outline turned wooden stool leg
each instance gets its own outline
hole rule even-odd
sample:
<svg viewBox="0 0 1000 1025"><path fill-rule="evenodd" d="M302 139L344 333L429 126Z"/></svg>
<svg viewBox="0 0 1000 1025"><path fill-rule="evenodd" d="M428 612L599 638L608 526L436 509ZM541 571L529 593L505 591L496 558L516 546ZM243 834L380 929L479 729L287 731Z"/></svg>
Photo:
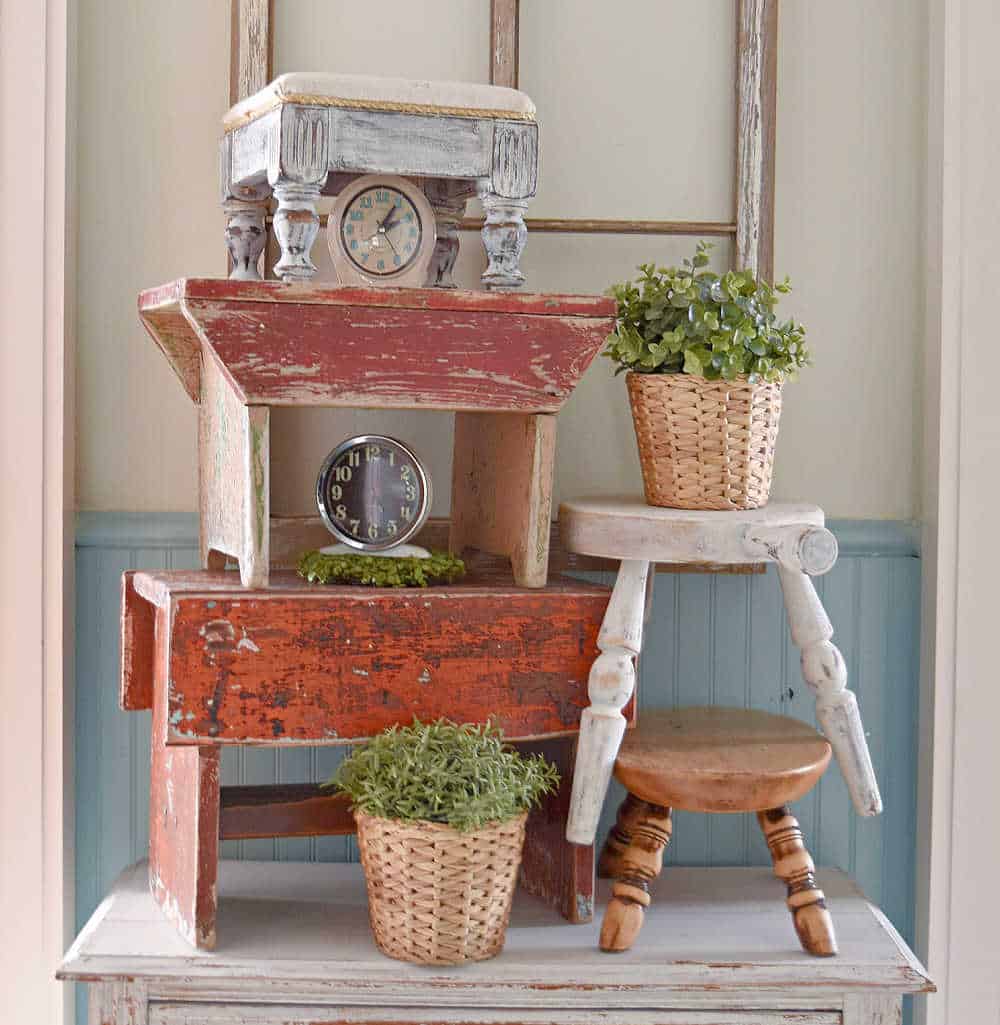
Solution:
<svg viewBox="0 0 1000 1025"><path fill-rule="evenodd" d="M772 856L775 875L786 883L788 890L787 905L792 914L795 928L802 946L806 952L816 956L832 956L838 952L832 920L826 906L824 894L816 885L814 862L803 842L803 835L798 822L786 806L757 813L758 819Z"/></svg>
<svg viewBox="0 0 1000 1025"><path fill-rule="evenodd" d="M601 852L598 867L599 878L618 878L623 872L623 857L631 842L634 830L645 813L646 804L628 792L618 810L615 824L609 832Z"/></svg>
<svg viewBox="0 0 1000 1025"><path fill-rule="evenodd" d="M662 868L663 851L669 842L672 830L671 809L639 800L629 797L635 804L635 816L633 822L633 807L628 809L625 821L631 832L628 845L618 858L614 853L610 857L616 861L616 880L612 888L612 898L605 913L600 936L601 950L617 952L628 950L634 942L642 926L645 910L650 902L648 883L659 875Z"/></svg>

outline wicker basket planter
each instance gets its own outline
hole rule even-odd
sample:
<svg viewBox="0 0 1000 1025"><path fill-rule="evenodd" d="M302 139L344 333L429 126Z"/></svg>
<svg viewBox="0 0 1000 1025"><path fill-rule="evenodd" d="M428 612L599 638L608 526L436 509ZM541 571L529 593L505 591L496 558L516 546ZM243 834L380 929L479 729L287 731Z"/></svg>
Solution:
<svg viewBox="0 0 1000 1025"><path fill-rule="evenodd" d="M356 811L360 855L366 878L370 922L377 944L384 954L403 961L442 965L489 959L502 950L522 854L527 812L505 822L464 833L442 824L381 818Z"/></svg>
<svg viewBox="0 0 1000 1025"><path fill-rule="evenodd" d="M626 378L641 463L646 501L651 505L692 510L734 510L759 508L767 503L771 485L774 453L781 409L781 383L711 380L684 374L645 374L629 372Z"/></svg>

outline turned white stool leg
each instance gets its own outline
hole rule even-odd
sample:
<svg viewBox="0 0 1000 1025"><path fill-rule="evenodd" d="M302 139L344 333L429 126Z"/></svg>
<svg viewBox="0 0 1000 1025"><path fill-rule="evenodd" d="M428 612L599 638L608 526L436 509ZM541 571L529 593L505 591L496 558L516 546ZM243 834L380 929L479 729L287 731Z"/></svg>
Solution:
<svg viewBox="0 0 1000 1025"><path fill-rule="evenodd" d="M428 179L425 183L425 193L434 211L437 234L434 251L428 271L427 287L456 288L453 273L459 251L459 225L467 206L467 195L456 189L456 184L446 179Z"/></svg>
<svg viewBox="0 0 1000 1025"><path fill-rule="evenodd" d="M800 650L803 677L816 696L817 719L835 754L857 811L861 816L873 816L882 812L882 803L855 695L847 687L847 671L842 655L831 641L833 629L810 578L804 573L779 565L778 570L792 639Z"/></svg>
<svg viewBox="0 0 1000 1025"><path fill-rule="evenodd" d="M511 199L502 197L490 192L480 192L485 212L485 222L481 233L488 259L488 267L481 277L485 288L517 288L524 283L525 278L519 267L519 262L527 241L527 229L524 222L524 216L528 203L528 199Z"/></svg>
<svg viewBox="0 0 1000 1025"><path fill-rule="evenodd" d="M647 579L651 570L648 561L622 560L597 641L600 653L591 668L588 682L591 705L582 712L566 837L572 843L588 845L593 843L600 815L616 758L627 725L622 711L634 692L636 673L635 661L640 652L647 601Z"/></svg>
<svg viewBox="0 0 1000 1025"><path fill-rule="evenodd" d="M222 203L227 218L226 241L233 263L230 278L234 280L261 280L258 264L260 256L266 244L266 229L265 218L267 201L248 201L231 198Z"/></svg>
<svg viewBox="0 0 1000 1025"><path fill-rule="evenodd" d="M317 208L317 204L321 191L318 185L280 182L274 186L274 194L278 202L273 223L276 238L281 250L281 258L274 268L276 275L286 282L307 281L315 275L317 270L310 257L311 250L319 231L320 223Z"/></svg>

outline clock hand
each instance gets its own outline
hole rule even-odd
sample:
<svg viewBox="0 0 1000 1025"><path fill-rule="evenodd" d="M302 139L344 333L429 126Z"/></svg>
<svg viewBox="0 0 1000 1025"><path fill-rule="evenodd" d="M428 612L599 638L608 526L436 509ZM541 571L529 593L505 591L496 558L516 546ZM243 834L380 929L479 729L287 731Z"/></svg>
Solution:
<svg viewBox="0 0 1000 1025"><path fill-rule="evenodd" d="M398 251L392 241L390 237L386 233L385 238L389 245L395 255L399 255Z"/></svg>

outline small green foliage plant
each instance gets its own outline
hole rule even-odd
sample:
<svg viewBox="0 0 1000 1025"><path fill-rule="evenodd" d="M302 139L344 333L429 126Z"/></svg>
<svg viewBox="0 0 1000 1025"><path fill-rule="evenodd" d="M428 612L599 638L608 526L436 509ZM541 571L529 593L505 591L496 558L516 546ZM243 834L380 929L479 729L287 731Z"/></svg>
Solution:
<svg viewBox="0 0 1000 1025"><path fill-rule="evenodd" d="M511 819L538 803L541 796L554 790L560 781L556 768L539 755L524 756L505 743L502 732L494 723L457 725L444 719L427 724L417 721L411 726L393 726L351 752L326 785L348 792L355 808L366 814L390 819L444 823L464 833Z"/></svg>
<svg viewBox="0 0 1000 1025"><path fill-rule="evenodd" d="M811 363L803 325L793 320L779 321L775 311L779 296L791 290L788 280L774 286L746 271L729 271L720 276L708 268L711 243L699 242L693 257L685 259L681 268L640 264L638 281L613 286L609 291L618 303L616 330L609 336L603 355L618 363L616 374L628 370L649 374L686 374L700 376L710 380L748 378L750 382L793 379L798 369Z"/></svg>
<svg viewBox="0 0 1000 1025"><path fill-rule="evenodd" d="M298 574L311 583L328 584L355 584L377 587L426 587L433 583L450 583L462 577L465 572L465 564L460 558L445 552L435 551L428 557L383 557L363 554L331 554L312 549L299 557Z"/></svg>

